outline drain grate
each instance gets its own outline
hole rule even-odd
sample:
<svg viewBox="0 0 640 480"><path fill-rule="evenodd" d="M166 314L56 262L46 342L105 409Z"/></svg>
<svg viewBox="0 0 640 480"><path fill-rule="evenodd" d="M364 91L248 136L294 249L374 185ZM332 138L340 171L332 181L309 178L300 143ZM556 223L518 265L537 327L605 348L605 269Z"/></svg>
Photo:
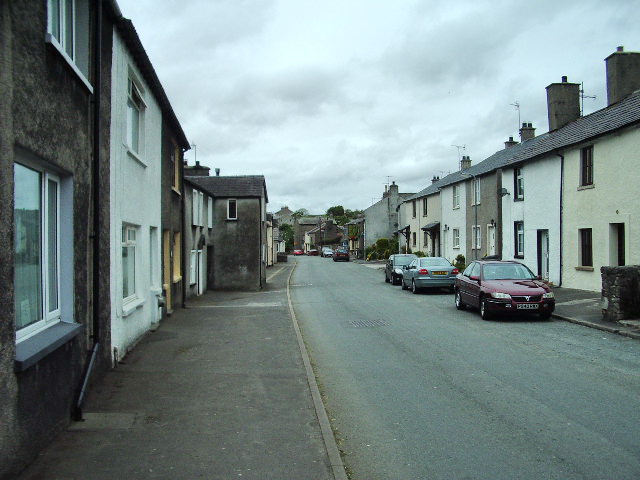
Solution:
<svg viewBox="0 0 640 480"><path fill-rule="evenodd" d="M373 319L371 320L356 320L350 321L351 325L355 327L361 328L374 327L379 327L388 326L388 323L385 322L381 320L377 320Z"/></svg>

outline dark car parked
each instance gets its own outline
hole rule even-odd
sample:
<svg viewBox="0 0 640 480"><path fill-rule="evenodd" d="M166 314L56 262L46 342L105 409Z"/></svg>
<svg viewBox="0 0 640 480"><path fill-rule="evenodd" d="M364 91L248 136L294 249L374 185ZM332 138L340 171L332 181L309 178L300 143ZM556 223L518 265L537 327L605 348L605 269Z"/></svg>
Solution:
<svg viewBox="0 0 640 480"><path fill-rule="evenodd" d="M413 259L407 266L403 267L402 281L402 290L410 288L414 294L424 288L430 288L445 287L453 291L455 280L459 270L445 258L441 257L425 257Z"/></svg>
<svg viewBox="0 0 640 480"><path fill-rule="evenodd" d="M409 264L410 262L418 257L413 254L394 254L389 257L385 266L385 282L389 283L390 282L394 285L398 285L402 282L403 267Z"/></svg>
<svg viewBox="0 0 640 480"><path fill-rule="evenodd" d="M339 248L334 251L334 252L332 257L334 262L341 261L350 261L350 257L349 252L346 248Z"/></svg>
<svg viewBox="0 0 640 480"><path fill-rule="evenodd" d="M494 314L527 314L536 313L542 318L546 319L550 317L555 307L555 298L551 288L534 275L529 268L519 262L511 261L474 261L466 267L464 271L457 276L454 289L456 309L464 309L466 305L478 308L483 319L488 319Z"/></svg>

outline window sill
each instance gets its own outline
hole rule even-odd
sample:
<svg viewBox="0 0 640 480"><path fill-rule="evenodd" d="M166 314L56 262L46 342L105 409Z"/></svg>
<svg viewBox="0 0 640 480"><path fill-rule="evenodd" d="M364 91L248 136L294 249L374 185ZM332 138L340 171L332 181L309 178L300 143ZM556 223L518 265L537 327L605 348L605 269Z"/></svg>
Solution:
<svg viewBox="0 0 640 480"><path fill-rule="evenodd" d="M523 196L522 198L521 196L520 198L514 197L513 201L516 202L523 202L524 200Z"/></svg>
<svg viewBox="0 0 640 480"><path fill-rule="evenodd" d="M177 276L179 277L175 277L172 279L172 283L178 283L182 281L182 276Z"/></svg>
<svg viewBox="0 0 640 480"><path fill-rule="evenodd" d="M455 210L460 209L460 206L455 206L451 209Z"/></svg>
<svg viewBox="0 0 640 480"><path fill-rule="evenodd" d="M592 184L588 185L582 185L577 188L577 191L586 190L592 189L595 188L595 184Z"/></svg>
<svg viewBox="0 0 640 480"><path fill-rule="evenodd" d="M49 33L46 33L45 41L57 50L57 51L71 68L88 90L92 94L94 93L93 88L91 84L72 59L68 55L63 48L59 43L56 38Z"/></svg>
<svg viewBox="0 0 640 480"><path fill-rule="evenodd" d="M51 353L77 336L85 328L81 324L62 321L21 342L16 345L16 355L14 363L14 372L21 372L26 370Z"/></svg>
<svg viewBox="0 0 640 480"><path fill-rule="evenodd" d="M132 314L137 309L142 307L146 300L136 297L131 299L124 302L122 309L122 317L126 317Z"/></svg>
<svg viewBox="0 0 640 480"><path fill-rule="evenodd" d="M235 222L239 220L236 218L227 218L226 220L231 222Z"/></svg>
<svg viewBox="0 0 640 480"><path fill-rule="evenodd" d="M147 167L147 163L135 152L127 145L123 144L124 145L128 155L130 157L140 164L142 166L145 168Z"/></svg>
<svg viewBox="0 0 640 480"><path fill-rule="evenodd" d="M179 189L174 186L171 187L171 188L173 192L177 194L179 196L181 196L181 193Z"/></svg>
<svg viewBox="0 0 640 480"><path fill-rule="evenodd" d="M575 270L580 271L592 272L594 271L594 267L588 266L577 266L576 265Z"/></svg>
<svg viewBox="0 0 640 480"><path fill-rule="evenodd" d="M524 259L524 255L514 255L514 258L519 259Z"/></svg>

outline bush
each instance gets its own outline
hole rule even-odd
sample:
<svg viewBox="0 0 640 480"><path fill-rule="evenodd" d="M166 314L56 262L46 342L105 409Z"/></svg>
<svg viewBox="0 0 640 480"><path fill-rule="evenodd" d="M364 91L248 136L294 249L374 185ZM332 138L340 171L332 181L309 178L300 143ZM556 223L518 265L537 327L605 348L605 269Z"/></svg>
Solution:
<svg viewBox="0 0 640 480"><path fill-rule="evenodd" d="M456 268L458 268L458 270L462 272L466 267L466 259L464 255L460 254L458 254L453 263Z"/></svg>
<svg viewBox="0 0 640 480"><path fill-rule="evenodd" d="M413 253L418 257L424 257L426 256L424 252L420 251L417 251Z"/></svg>

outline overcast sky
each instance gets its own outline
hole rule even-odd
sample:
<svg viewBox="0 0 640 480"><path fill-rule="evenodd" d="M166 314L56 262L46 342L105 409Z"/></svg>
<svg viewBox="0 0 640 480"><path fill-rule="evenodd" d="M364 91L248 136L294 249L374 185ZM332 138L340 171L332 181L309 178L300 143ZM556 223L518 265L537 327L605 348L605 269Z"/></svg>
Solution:
<svg viewBox="0 0 640 480"><path fill-rule="evenodd" d="M584 83L585 98L584 114L606 107L605 58L622 45L626 51L640 51L639 2L634 0L527 1L393 0L117 0L124 16L133 22L190 142L197 145L197 160L208 167L221 169L221 175L266 175L270 212L284 205L318 214L335 205L362 210L379 199L389 178L398 184L401 192L416 192L428 186L434 175L442 176L458 169L458 149L477 163L503 147L509 136L518 139L518 113L522 122L532 122L538 135L548 131L545 87L567 75L570 82ZM194 148L185 155L193 165ZM520 103L520 113L511 104Z"/></svg>

